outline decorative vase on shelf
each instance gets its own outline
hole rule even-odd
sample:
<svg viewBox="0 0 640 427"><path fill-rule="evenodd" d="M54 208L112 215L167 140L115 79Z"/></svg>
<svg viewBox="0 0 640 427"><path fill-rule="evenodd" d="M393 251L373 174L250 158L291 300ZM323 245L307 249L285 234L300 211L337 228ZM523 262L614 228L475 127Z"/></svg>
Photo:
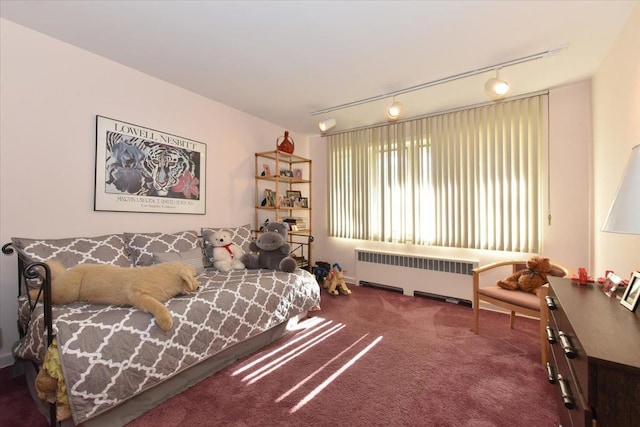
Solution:
<svg viewBox="0 0 640 427"><path fill-rule="evenodd" d="M293 154L294 150L294 143L293 139L289 137L289 131L285 131L283 136L278 137L276 142L277 148L278 150L289 154Z"/></svg>

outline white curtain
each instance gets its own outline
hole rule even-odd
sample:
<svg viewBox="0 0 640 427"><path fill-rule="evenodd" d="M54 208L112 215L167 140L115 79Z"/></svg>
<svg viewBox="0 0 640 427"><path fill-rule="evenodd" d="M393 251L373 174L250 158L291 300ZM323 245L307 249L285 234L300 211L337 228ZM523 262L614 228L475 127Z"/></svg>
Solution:
<svg viewBox="0 0 640 427"><path fill-rule="evenodd" d="M538 252L540 243L541 151L544 143L546 94L388 125L353 131L329 136L329 228L331 236L389 242L405 242L454 247L529 252Z"/></svg>

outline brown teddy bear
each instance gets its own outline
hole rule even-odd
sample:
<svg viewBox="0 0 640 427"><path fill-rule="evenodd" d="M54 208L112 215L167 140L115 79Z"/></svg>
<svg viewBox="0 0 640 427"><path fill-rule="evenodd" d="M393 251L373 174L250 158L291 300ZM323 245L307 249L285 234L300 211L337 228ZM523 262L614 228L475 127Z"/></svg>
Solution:
<svg viewBox="0 0 640 427"><path fill-rule="evenodd" d="M527 268L517 271L505 279L497 281L497 285L505 289L512 290L519 290L535 294L540 287L548 282L547 275L552 269L549 258L537 256L535 256L526 262Z"/></svg>

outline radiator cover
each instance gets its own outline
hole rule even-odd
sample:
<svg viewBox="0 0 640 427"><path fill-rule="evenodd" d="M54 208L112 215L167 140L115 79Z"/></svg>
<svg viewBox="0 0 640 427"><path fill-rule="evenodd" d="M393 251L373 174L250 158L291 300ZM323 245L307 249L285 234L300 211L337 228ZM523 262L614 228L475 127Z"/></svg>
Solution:
<svg viewBox="0 0 640 427"><path fill-rule="evenodd" d="M356 278L358 282L370 286L377 286L400 290L406 295L435 297L452 302L463 302L467 305L472 298L472 269L478 266L478 260L448 259L381 251L374 251L366 249L356 249Z"/></svg>

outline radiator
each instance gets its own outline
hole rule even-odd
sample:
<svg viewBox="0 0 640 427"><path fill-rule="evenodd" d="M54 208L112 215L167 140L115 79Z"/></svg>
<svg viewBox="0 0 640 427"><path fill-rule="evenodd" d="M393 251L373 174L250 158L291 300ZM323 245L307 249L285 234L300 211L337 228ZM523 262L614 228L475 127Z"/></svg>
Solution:
<svg viewBox="0 0 640 427"><path fill-rule="evenodd" d="M457 303L471 304L472 294L472 269L478 266L478 260L467 260L427 257L418 255L356 249L356 270L355 275L359 285L381 287L401 291L406 295L431 297Z"/></svg>

